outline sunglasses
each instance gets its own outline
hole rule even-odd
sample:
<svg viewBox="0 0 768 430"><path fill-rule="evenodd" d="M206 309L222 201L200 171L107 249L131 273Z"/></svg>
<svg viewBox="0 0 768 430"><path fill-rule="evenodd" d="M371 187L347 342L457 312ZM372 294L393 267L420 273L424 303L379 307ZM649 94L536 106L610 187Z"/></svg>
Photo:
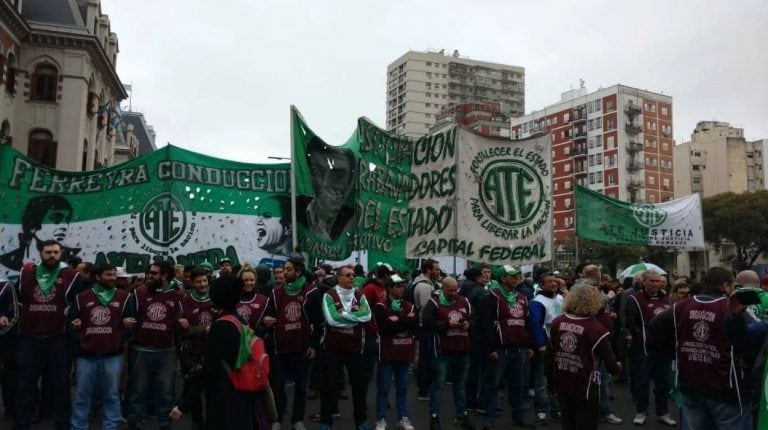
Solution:
<svg viewBox="0 0 768 430"><path fill-rule="evenodd" d="M149 272L148 273L153 276L155 275L159 275L162 273L158 271L151 271Z"/></svg>
<svg viewBox="0 0 768 430"><path fill-rule="evenodd" d="M351 273L346 273L348 274L338 275L341 277L352 277L355 275Z"/></svg>

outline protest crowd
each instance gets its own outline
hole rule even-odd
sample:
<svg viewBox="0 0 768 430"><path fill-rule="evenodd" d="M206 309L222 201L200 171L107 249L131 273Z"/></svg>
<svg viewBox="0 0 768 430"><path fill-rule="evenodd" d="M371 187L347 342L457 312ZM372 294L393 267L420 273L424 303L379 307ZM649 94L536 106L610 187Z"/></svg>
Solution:
<svg viewBox="0 0 768 430"><path fill-rule="evenodd" d="M459 276L446 276L437 260L423 259L416 275L380 262L367 275L361 266L308 266L301 257L290 257L282 267L235 265L228 259L192 266L173 266L163 260L151 264L144 276L133 276L120 267L82 262L77 258L61 262L61 244L53 239L42 243L41 262L24 264L17 282L5 282L0 289L0 350L4 412L18 430L25 430L47 413L56 429L86 430L97 419L102 429L137 429L153 418L161 429L172 429L174 421L188 415L194 429L279 429L332 428L342 400L351 402L356 430L414 429L410 417L428 412L430 430L451 424L463 429L492 429L501 413L509 413L514 427L529 428L547 424L565 429L596 429L599 423L620 424L625 420L613 414L609 389L612 380L630 384L635 416L624 418L639 426L651 420L682 429L755 429L766 350L762 282L751 270L735 275L723 268L712 268L698 281L646 270L618 280L591 263L559 272L541 266L526 274L516 267L475 264ZM427 402L425 411L408 410L408 384L416 384L418 399ZM306 411L307 398L321 398L319 413ZM375 410L367 411L369 384L375 384ZM454 408L440 410L450 389ZM508 401L509 409L498 406L500 397Z"/></svg>

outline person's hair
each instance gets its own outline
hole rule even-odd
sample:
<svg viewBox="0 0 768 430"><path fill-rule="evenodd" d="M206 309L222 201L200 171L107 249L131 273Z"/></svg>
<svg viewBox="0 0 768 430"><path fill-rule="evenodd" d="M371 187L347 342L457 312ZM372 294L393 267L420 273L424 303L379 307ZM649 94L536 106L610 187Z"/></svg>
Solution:
<svg viewBox="0 0 768 430"><path fill-rule="evenodd" d="M168 282L171 282L175 277L175 269L170 263L166 261L161 260L159 261L154 261L150 266L155 266L159 268L161 273L165 273L167 277Z"/></svg>
<svg viewBox="0 0 768 430"><path fill-rule="evenodd" d="M192 266L193 267L190 271L190 276L193 282L195 278L202 276L208 276L208 271L202 268L198 267Z"/></svg>
<svg viewBox="0 0 768 430"><path fill-rule="evenodd" d="M556 276L553 272L549 271L545 271L538 274L537 281L540 285L544 283L544 279L548 277L556 277Z"/></svg>
<svg viewBox="0 0 768 430"><path fill-rule="evenodd" d="M59 248L63 250L63 247L61 243L56 240L50 239L46 240L44 240L41 244L41 249L46 247L55 245L59 247Z"/></svg>
<svg viewBox="0 0 768 430"><path fill-rule="evenodd" d="M365 277L364 267L360 264L358 264L354 266L354 270L355 276Z"/></svg>
<svg viewBox="0 0 768 430"><path fill-rule="evenodd" d="M733 274L729 270L719 267L712 267L705 273L703 280L704 286L702 292L705 293L716 293L721 292L721 287L723 283L729 283L733 284L734 280Z"/></svg>
<svg viewBox="0 0 768 430"><path fill-rule="evenodd" d="M83 271L89 274L92 278L95 276L97 267L94 263L89 262L85 262L83 265Z"/></svg>
<svg viewBox="0 0 768 430"><path fill-rule="evenodd" d="M92 267L93 265L92 270L89 271L92 277L101 276L105 271L112 270L116 270L116 267L114 265L107 263L101 264L97 266L94 266L94 265L90 263L86 263L86 264L90 264Z"/></svg>
<svg viewBox="0 0 768 430"><path fill-rule="evenodd" d="M272 270L273 274L279 271L282 272L284 272L284 267L282 266L277 266L279 267L274 267Z"/></svg>
<svg viewBox="0 0 768 430"><path fill-rule="evenodd" d="M584 274L583 278L599 282L601 281L601 271L599 267L595 265L586 265L583 269Z"/></svg>
<svg viewBox="0 0 768 430"><path fill-rule="evenodd" d="M693 281L691 285L689 292L689 296L692 296L697 295L702 293L704 288L704 283L700 281Z"/></svg>
<svg viewBox="0 0 768 430"><path fill-rule="evenodd" d="M388 275L392 274L393 272L384 264L382 264L377 266L375 273L376 273L376 278L384 278ZM353 269L354 271L354 266Z"/></svg>
<svg viewBox="0 0 768 430"><path fill-rule="evenodd" d="M190 273L196 269L200 268L199 267L195 265L191 264L185 265L183 271L187 273Z"/></svg>
<svg viewBox="0 0 768 430"><path fill-rule="evenodd" d="M238 277L230 275L226 275L213 280L210 287L210 296L213 306L230 312L234 311L237 305L240 300L243 288L243 280Z"/></svg>
<svg viewBox="0 0 768 430"><path fill-rule="evenodd" d="M347 265L343 265L337 268L336 271L337 276L340 275L341 275L342 271L345 269L351 270L353 273L354 275L354 266L350 264L345 264Z"/></svg>
<svg viewBox="0 0 768 430"><path fill-rule="evenodd" d="M679 289L684 288L688 288L689 290L689 296L690 294L690 289L691 285L683 279L677 279L671 286L669 295L672 300L676 300Z"/></svg>
<svg viewBox="0 0 768 430"><path fill-rule="evenodd" d="M583 270L587 265L587 263L579 263L574 270L574 272L577 277L581 277L581 273Z"/></svg>
<svg viewBox="0 0 768 430"><path fill-rule="evenodd" d="M350 170L350 177L354 179L356 170L356 162L354 153L350 149L331 146L326 144L322 139L314 135L307 144L307 153L306 157L308 162L310 161L312 152L321 152L327 154L336 154L341 155L348 159Z"/></svg>
<svg viewBox="0 0 768 430"><path fill-rule="evenodd" d="M646 281L652 277L661 277L661 275L652 271L648 270L647 270L643 272L642 273L641 278L644 283Z"/></svg>
<svg viewBox="0 0 768 430"><path fill-rule="evenodd" d="M73 213L72 207L68 201L62 197L55 195L47 195L45 196L37 197L29 200L25 207L22 219L22 230L26 233L42 228L42 222L49 211L54 210L58 210L69 211L69 216L65 219L69 224Z"/></svg>
<svg viewBox="0 0 768 430"><path fill-rule="evenodd" d="M175 264L173 267L175 272L179 270L181 270L183 271L185 266L181 264Z"/></svg>
<svg viewBox="0 0 768 430"><path fill-rule="evenodd" d="M630 276L628 276L624 278L622 282L622 286L625 290L630 288L634 286L634 277Z"/></svg>
<svg viewBox="0 0 768 430"><path fill-rule="evenodd" d="M478 277L482 276L482 268L478 266L473 266L469 268L467 268L464 272L464 276L465 276L467 280L476 281Z"/></svg>
<svg viewBox="0 0 768 430"><path fill-rule="evenodd" d="M272 275L269 267L263 264L256 265L256 267L254 272L256 276L256 282L258 287L263 287L267 285L271 279Z"/></svg>
<svg viewBox="0 0 768 430"><path fill-rule="evenodd" d="M432 270L435 264L439 264L436 260L432 259L425 259L422 261L421 268L421 273L425 275L428 271Z"/></svg>
<svg viewBox="0 0 768 430"><path fill-rule="evenodd" d="M82 258L81 258L77 256L71 256L73 257L69 257L67 261L67 265L74 268L75 267L82 263Z"/></svg>
<svg viewBox="0 0 768 430"><path fill-rule="evenodd" d="M581 286L583 287L572 288L565 299L564 306L564 311L570 314L585 317L590 317L595 315L603 306L600 294L597 288L589 286Z"/></svg>
<svg viewBox="0 0 768 430"><path fill-rule="evenodd" d="M306 267L305 262L303 258L299 256L293 256L288 258L286 262L291 263L294 268L294 269L299 275L306 274Z"/></svg>
<svg viewBox="0 0 768 430"><path fill-rule="evenodd" d="M253 274L255 279L258 279L258 276L256 272L253 268L249 266L245 266L237 273L237 277L242 278L242 277L245 273L249 273Z"/></svg>

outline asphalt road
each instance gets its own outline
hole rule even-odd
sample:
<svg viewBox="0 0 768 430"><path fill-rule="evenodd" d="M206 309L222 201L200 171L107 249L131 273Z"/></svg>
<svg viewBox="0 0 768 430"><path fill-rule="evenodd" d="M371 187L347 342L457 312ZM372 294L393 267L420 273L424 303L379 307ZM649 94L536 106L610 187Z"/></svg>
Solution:
<svg viewBox="0 0 768 430"><path fill-rule="evenodd" d="M600 429L625 428L641 428L633 425L631 421L634 416L634 407L630 398L628 385L622 385L612 384L612 393L614 400L612 404L614 414L625 420L620 426L606 423L600 423ZM416 400L415 388L411 387L409 391L409 411L410 419L417 429L428 429L428 402ZM337 420L333 428L347 430L354 430L351 400L340 400L341 418ZM446 386L446 394L443 404L442 424L444 429L458 428L452 425L453 414L452 399L450 392L450 386ZM509 407L505 400L500 400L500 405L503 411L496 423L496 428L510 428ZM375 382L369 388L368 403L368 414L372 430L374 426L375 416ZM394 409L394 386L390 391L390 413L388 419L389 429L396 429L396 413ZM656 422L656 416L650 411L646 424L642 428L649 429L670 429L668 427ZM307 409L307 415L320 411L320 399L308 400ZM173 425L174 429L181 430L191 429L189 421L183 420ZM44 421L33 426L35 430L52 429L52 423ZM0 418L0 429L7 430L12 429L12 421ZM558 429L560 425L556 422L552 422L538 428ZM155 422L149 422L142 428L146 430L153 430L157 428ZM317 429L320 425L307 420L305 423L308 429ZM677 419L679 410L670 402L673 418ZM479 430L482 417L472 416ZM100 422L93 422L91 428L95 430L100 428ZM533 411L528 411L525 418L533 419ZM287 422L282 428L288 430L292 428ZM292 391L289 388L289 397ZM526 401L529 406L531 401Z"/></svg>

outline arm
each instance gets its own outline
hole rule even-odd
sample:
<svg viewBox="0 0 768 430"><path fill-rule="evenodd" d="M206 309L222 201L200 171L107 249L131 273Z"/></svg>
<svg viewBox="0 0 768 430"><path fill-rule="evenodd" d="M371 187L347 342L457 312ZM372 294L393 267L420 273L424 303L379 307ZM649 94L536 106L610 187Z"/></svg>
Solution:
<svg viewBox="0 0 768 430"><path fill-rule="evenodd" d="M424 309L432 294L432 289L431 285L426 282L422 281L414 285L414 292L413 290L414 298L414 303L417 308Z"/></svg>
<svg viewBox="0 0 768 430"><path fill-rule="evenodd" d="M376 322L378 330L381 334L389 335L393 335L402 331L403 331L400 327L400 321L394 322L389 319L388 313L386 309L386 305L382 303L379 303L374 306L374 310Z"/></svg>
<svg viewBox="0 0 768 430"><path fill-rule="evenodd" d="M365 323L371 320L372 312L367 299L363 294L359 299L358 304L358 309L347 312L343 312L343 317L347 320L352 322L361 323Z"/></svg>
<svg viewBox="0 0 768 430"><path fill-rule="evenodd" d="M545 346L546 342L546 336L544 330L544 320L546 311L542 303L535 301L530 302L529 310L528 323L530 330L532 340L534 345L537 349Z"/></svg>
<svg viewBox="0 0 768 430"><path fill-rule="evenodd" d="M440 321L437 317L437 308L435 302L431 300L426 302L425 306L422 309L422 318L423 326L429 331L435 333L443 333L447 332L448 328L448 321Z"/></svg>
<svg viewBox="0 0 768 430"><path fill-rule="evenodd" d="M674 314L674 307L670 307L662 312L652 319L648 326L648 332L650 335L651 342L649 346L655 351L665 357L674 360L676 344L675 337Z"/></svg>
<svg viewBox="0 0 768 430"><path fill-rule="evenodd" d="M634 338L642 343L643 333L643 326L638 303L634 297L630 297L624 305L625 309L625 330Z"/></svg>
<svg viewBox="0 0 768 430"><path fill-rule="evenodd" d="M607 370L614 375L618 375L621 371L620 364L616 360L611 348L608 333L602 337L594 347L594 352L595 356L604 362Z"/></svg>
<svg viewBox="0 0 768 430"><path fill-rule="evenodd" d="M352 327L356 324L346 319L342 313L337 311L333 298L328 294L323 295L322 310L326 323L330 326L344 328L348 328Z"/></svg>
<svg viewBox="0 0 768 430"><path fill-rule="evenodd" d="M305 310L309 321L312 326L312 330L310 336L310 348L318 351L323 334L325 321L322 310L322 305L323 295L319 289L315 289L312 293L308 294Z"/></svg>

